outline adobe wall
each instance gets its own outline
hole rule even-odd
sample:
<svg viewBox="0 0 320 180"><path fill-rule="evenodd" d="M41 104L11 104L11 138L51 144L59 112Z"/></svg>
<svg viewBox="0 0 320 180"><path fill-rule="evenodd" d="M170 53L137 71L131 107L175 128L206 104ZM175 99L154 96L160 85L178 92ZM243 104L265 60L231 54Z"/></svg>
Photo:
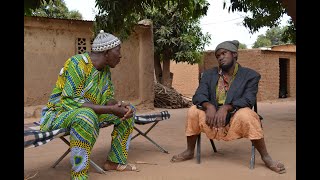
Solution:
<svg viewBox="0 0 320 180"><path fill-rule="evenodd" d="M86 21L59 19L44 18L38 17L25 17L24 22L24 106L32 106L46 104L49 96L56 81L59 72L67 58L84 50L90 51L93 33L93 21ZM154 95L153 84L153 39L152 26L145 26L137 25L136 29L129 38L122 44L121 51L122 56L121 61L116 68L112 69L112 80L115 86L115 97L121 100L132 101L137 104L143 103L148 108L153 108Z"/></svg>
<svg viewBox="0 0 320 180"><path fill-rule="evenodd" d="M261 91L264 96L263 95L263 100L267 100L278 99L279 91L280 70L279 65L279 60L280 58L287 59L288 63L287 72L287 83L288 97L296 97L296 53L294 52L269 51L262 51L261 55L262 61L261 67L263 67L260 72L262 77L261 80L262 82L259 91Z"/></svg>
<svg viewBox="0 0 320 180"><path fill-rule="evenodd" d="M170 70L173 74L173 76L172 87L176 90L183 95L187 97L192 97L194 94L198 86L198 74L199 70L198 69L198 64L192 65L185 63L176 63L172 61L171 60Z"/></svg>
<svg viewBox="0 0 320 180"><path fill-rule="evenodd" d="M66 20L35 17L25 17L24 22L24 93L24 102L25 106L34 105L45 104L50 94L59 72L67 58L68 58L76 53L75 45L77 36L89 39L92 37L90 31L92 27L92 22Z"/></svg>
<svg viewBox="0 0 320 180"><path fill-rule="evenodd" d="M296 45L290 44L287 44L283 45L279 45L271 47L271 50L276 51L281 51L292 52L296 52Z"/></svg>

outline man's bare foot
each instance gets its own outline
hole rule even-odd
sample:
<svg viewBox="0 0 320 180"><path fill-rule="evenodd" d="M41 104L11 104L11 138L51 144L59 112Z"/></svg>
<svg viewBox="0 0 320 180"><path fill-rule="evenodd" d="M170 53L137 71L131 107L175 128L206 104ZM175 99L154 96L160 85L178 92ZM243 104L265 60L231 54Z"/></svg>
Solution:
<svg viewBox="0 0 320 180"><path fill-rule="evenodd" d="M104 165L104 168L103 169L107 171L113 170L120 171L138 171L135 165L133 164L118 164L107 160Z"/></svg>
<svg viewBox="0 0 320 180"><path fill-rule="evenodd" d="M266 157L263 157L262 159L267 167L272 170L280 174L285 173L286 171L284 166L281 162L275 161L274 162L270 156Z"/></svg>
<svg viewBox="0 0 320 180"><path fill-rule="evenodd" d="M194 157L194 152L187 150L177 155L174 155L170 161L173 162L179 162L191 159Z"/></svg>

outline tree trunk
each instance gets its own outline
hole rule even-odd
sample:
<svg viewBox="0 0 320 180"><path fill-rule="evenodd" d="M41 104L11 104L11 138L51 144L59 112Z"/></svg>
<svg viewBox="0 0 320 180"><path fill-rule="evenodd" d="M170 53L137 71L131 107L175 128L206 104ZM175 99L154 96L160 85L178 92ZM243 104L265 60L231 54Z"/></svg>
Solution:
<svg viewBox="0 0 320 180"><path fill-rule="evenodd" d="M296 23L296 0L280 0L282 4L283 7L287 10L287 14L291 17L295 25Z"/></svg>
<svg viewBox="0 0 320 180"><path fill-rule="evenodd" d="M162 80L161 84L162 84L167 87L171 88L172 86L172 79L170 73L170 60L168 59L164 59L163 61L163 65Z"/></svg>
<svg viewBox="0 0 320 180"><path fill-rule="evenodd" d="M155 76L158 83L161 83L162 82L161 78L162 80L162 70L160 61L160 57L159 54L155 54L154 57L154 62Z"/></svg>

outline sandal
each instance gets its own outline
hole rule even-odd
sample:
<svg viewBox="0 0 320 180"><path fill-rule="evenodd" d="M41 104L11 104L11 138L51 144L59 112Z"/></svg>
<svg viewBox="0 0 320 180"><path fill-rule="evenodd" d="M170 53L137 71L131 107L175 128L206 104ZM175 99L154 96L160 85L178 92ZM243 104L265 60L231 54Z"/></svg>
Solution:
<svg viewBox="0 0 320 180"><path fill-rule="evenodd" d="M126 164L118 164L117 168L115 169L118 171L139 171L135 165L133 164L128 164L130 163ZM126 168L128 167L131 169Z"/></svg>
<svg viewBox="0 0 320 180"><path fill-rule="evenodd" d="M118 164L116 168L117 169L111 169L109 164L107 162L104 166L104 170L109 171L134 171L138 172L141 170L138 170L136 166L133 164L127 163L129 164Z"/></svg>

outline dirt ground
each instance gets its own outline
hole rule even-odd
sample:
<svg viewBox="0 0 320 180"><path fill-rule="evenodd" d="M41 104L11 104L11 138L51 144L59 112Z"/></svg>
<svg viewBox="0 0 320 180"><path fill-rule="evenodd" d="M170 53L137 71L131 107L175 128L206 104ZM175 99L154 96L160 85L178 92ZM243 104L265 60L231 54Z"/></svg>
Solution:
<svg viewBox="0 0 320 180"><path fill-rule="evenodd" d="M256 152L256 162L254 171L249 169L250 152L251 144L248 139L241 139L229 142L219 141L215 141L218 153L213 152L208 139L203 135L202 137L201 164L196 164L196 158L184 162L176 163L171 163L170 160L173 155L182 152L186 147L186 139L184 135L184 126L187 109L167 109L171 115L170 119L160 123L147 135L169 152L169 154L163 153L155 146L143 137L139 136L131 142L128 160L131 163L142 161L156 164L136 164L141 172L107 172L106 175L100 174L91 166L89 170L89 179L99 180L106 179L154 180L199 180L207 178L212 178L222 180L236 179L239 180L296 180L296 103L295 99L282 99L276 101L258 102L258 112L264 117L263 126L267 148L270 154L275 160L279 160L285 164L287 171L285 174L278 174L266 168L262 161L258 152ZM60 180L70 179L70 154L58 164L55 169L50 167L65 151L69 147L63 142L57 139L45 145L24 150L24 171L25 175L32 175L37 173L33 179L44 180L49 180L51 179ZM106 158L110 145L112 127L108 127L100 130L100 134L92 152L91 159L102 166ZM149 126L135 125L142 130L146 130ZM25 119L25 122L32 121L36 119ZM156 113L164 109L155 109Z"/></svg>

